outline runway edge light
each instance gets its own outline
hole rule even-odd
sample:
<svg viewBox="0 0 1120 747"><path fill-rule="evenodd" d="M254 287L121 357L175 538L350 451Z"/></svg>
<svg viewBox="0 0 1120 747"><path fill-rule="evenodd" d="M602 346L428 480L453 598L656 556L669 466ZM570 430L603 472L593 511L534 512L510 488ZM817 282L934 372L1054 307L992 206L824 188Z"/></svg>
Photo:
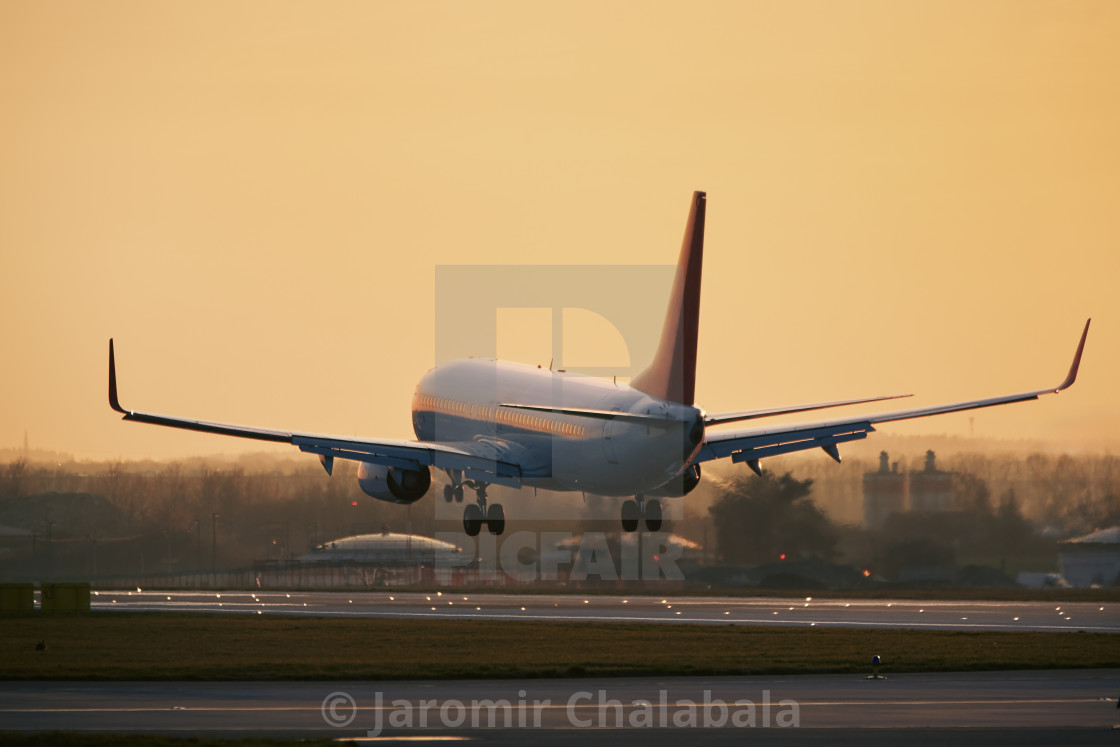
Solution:
<svg viewBox="0 0 1120 747"><path fill-rule="evenodd" d="M879 680L886 679L886 677L879 674L879 668L881 664L881 660L880 656L876 654L877 655L873 655L871 663L872 663L873 671L872 675L868 676L867 679Z"/></svg>

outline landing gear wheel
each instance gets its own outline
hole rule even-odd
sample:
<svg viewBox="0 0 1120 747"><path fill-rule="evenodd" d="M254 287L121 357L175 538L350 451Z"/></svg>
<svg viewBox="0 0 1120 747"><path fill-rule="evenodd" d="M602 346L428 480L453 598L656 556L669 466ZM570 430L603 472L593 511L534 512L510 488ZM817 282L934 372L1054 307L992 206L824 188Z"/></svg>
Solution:
<svg viewBox="0 0 1120 747"><path fill-rule="evenodd" d="M501 504L491 504L488 508L486 514L486 521L489 533L493 535L499 535L503 534L505 526L505 521L504 510Z"/></svg>
<svg viewBox="0 0 1120 747"><path fill-rule="evenodd" d="M454 501L458 503L463 502L464 498L464 490L462 485L458 485L453 489L453 493Z"/></svg>
<svg viewBox="0 0 1120 747"><path fill-rule="evenodd" d="M631 498L623 502L621 509L621 518L622 528L624 532L633 532L637 530L639 522L641 518L641 510L636 501Z"/></svg>
<svg viewBox="0 0 1120 747"><path fill-rule="evenodd" d="M644 507L645 515L645 522L648 530L655 533L661 529L663 520L662 515L662 508L659 500L647 500Z"/></svg>
<svg viewBox="0 0 1120 747"><path fill-rule="evenodd" d="M464 531L469 536L473 537L479 535L484 519L482 510L477 504L469 504L464 508L463 523Z"/></svg>
<svg viewBox="0 0 1120 747"><path fill-rule="evenodd" d="M455 490L451 485L445 485L443 489L443 496L446 503L451 503L453 499Z"/></svg>

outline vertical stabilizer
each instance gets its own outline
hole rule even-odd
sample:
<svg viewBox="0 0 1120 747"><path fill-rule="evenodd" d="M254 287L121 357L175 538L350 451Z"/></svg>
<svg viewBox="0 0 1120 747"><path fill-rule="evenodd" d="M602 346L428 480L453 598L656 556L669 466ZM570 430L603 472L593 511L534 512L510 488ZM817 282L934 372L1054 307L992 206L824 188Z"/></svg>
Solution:
<svg viewBox="0 0 1120 747"><path fill-rule="evenodd" d="M631 381L632 387L647 394L666 400L690 405L694 404L696 362L706 197L705 192L694 192L670 299L657 351L651 364Z"/></svg>

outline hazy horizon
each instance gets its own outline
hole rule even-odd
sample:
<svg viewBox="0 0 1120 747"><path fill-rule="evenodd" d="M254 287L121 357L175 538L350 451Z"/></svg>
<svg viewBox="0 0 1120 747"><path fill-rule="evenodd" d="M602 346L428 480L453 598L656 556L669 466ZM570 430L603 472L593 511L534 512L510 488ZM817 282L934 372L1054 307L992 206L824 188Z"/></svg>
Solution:
<svg viewBox="0 0 1120 747"><path fill-rule="evenodd" d="M940 433L899 435L878 431L865 440L845 444L841 450L843 460L877 461L880 452L887 451L893 461L922 460L926 451L931 450L943 456L972 455L989 455L1023 457L1033 454L1083 456L1110 456L1120 453L1120 445L1114 441L1096 442L1079 447L1064 443L1031 439L1002 439ZM157 464L192 463L225 463L237 465L244 463L289 463L298 468L316 463L312 455L305 454L290 446L281 444L270 445L250 442L242 442L250 448L239 451L213 450L209 452L179 453L164 457L145 455L121 455L98 457L59 451L44 445L29 444L29 448L0 446L0 464L11 463L26 457L31 464L99 464L152 462ZM826 468L832 461L821 451L808 451L795 454L769 458L762 463L763 468L782 474L818 457ZM733 473L745 471L746 467L728 464L723 467Z"/></svg>

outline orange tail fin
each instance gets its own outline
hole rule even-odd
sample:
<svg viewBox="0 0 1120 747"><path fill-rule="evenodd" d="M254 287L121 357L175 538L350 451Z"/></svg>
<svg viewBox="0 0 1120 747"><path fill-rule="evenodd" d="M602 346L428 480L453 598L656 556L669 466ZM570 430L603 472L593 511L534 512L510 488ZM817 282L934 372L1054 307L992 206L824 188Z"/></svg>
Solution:
<svg viewBox="0 0 1120 747"><path fill-rule="evenodd" d="M690 405L694 404L696 363L706 197L706 192L694 192L670 299L657 351L651 364L631 380L632 387L647 394L666 400Z"/></svg>

